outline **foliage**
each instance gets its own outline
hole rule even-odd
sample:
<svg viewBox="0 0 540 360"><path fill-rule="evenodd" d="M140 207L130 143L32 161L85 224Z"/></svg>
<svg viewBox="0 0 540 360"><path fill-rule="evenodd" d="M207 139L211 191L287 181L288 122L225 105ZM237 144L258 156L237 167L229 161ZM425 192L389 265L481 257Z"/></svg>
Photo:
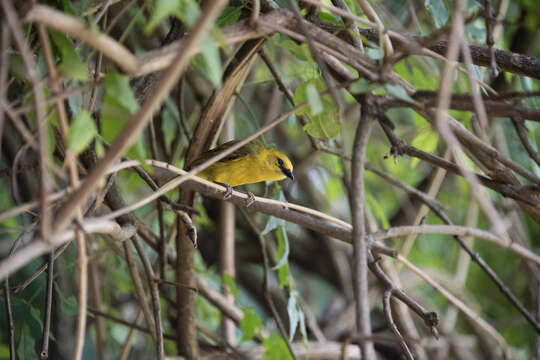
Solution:
<svg viewBox="0 0 540 360"><path fill-rule="evenodd" d="M532 358L537 332L508 297L510 291L533 317L538 315L539 185L540 100L538 83L540 46L535 40L540 9L533 0L512 1L500 8L494 2L464 1L463 37L451 39L457 1L345 1L353 17L341 18L338 11L296 1L309 33L298 26L289 0L263 1L258 20L252 17L253 1L156 0L152 1L37 1L3 1L0 13L2 27L0 65L0 281L9 278L15 352L20 359L35 358L40 351L47 321L45 255L54 241L56 249L51 305L50 358L75 358L77 319L88 316L80 350L82 359L118 358L130 331L125 322L148 330L135 330L130 358L159 358L159 343L149 334L158 313L165 339L164 354L204 359L208 352L244 352L268 359L310 358L323 333L329 348L357 335L356 317L349 315L359 297L353 280L357 254L349 243L353 214L364 205L369 244L385 231L428 230L427 225L440 225L434 233L416 235L411 232L375 244L390 247L466 304L476 316L457 311L452 299L417 276L417 270L386 253L371 253L395 288L379 276L369 275L370 321L377 338L391 338L376 349L382 359L404 350L388 319L381 294L403 291L422 308L439 314L441 339L435 341L422 318L407 305L397 326L416 357L427 358L458 357L460 350L484 358ZM295 179L238 187L268 199L246 208L238 197L233 235L225 239L226 217L214 190L203 188L192 203L186 183L142 203L178 175L145 162L150 159L182 169L212 144L247 137L279 118L281 122L262 135L262 143L286 153L293 163ZM350 166L361 150L354 147L358 124L370 117L375 123L368 139L364 178ZM441 211L456 225L468 228L462 239L509 289L505 295L486 270L471 259L451 234L456 228L444 226ZM10 357L6 291L0 291L0 358ZM495 76L486 37L493 35L496 48L513 52L510 65L499 55ZM68 240L68 230L83 233L89 258L79 261L82 248L74 241L61 251L57 245ZM348 20L356 18L383 23L378 36L360 21L358 34ZM223 272L220 262L231 246L236 249L232 269ZM461 40L476 46L472 64L466 63ZM137 204L128 214L110 219L106 215L129 204ZM123 238L134 227L142 249L133 250L131 240ZM460 50L457 58L443 62L453 39ZM165 95L160 94L179 64L185 64ZM83 291L79 276L87 261L89 288ZM235 334L219 330L233 313ZM370 18L358 3L373 5L379 19ZM355 201L360 179L365 190L365 205ZM142 167L118 169L117 164L139 159ZM496 21L486 22L484 6L491 3ZM77 313L84 291L89 301L86 313ZM473 229L484 230L489 236L467 237ZM413 191L429 194L426 205ZM195 233L198 241L194 248L187 234ZM385 36L392 40L392 53L385 44ZM64 227L59 219L63 214L69 218ZM416 329L401 328L404 321ZM443 75L456 64L449 78ZM441 88L455 95L450 100ZM282 9L272 12L269 3ZM364 51L353 45L362 41Z"/></svg>

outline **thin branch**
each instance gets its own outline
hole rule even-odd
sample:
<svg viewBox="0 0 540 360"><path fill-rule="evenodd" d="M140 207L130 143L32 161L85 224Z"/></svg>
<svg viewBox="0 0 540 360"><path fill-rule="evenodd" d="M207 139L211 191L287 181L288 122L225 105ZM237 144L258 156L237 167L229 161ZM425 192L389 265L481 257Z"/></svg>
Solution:
<svg viewBox="0 0 540 360"><path fill-rule="evenodd" d="M16 252L9 258L0 262L0 280L4 279L8 275L16 271L33 259L50 251L74 238L75 229L72 228L52 238L52 242L46 243L42 239L37 238L23 249ZM132 226L128 225L122 227L115 222L109 221L100 221L96 222L88 221L81 223L87 233L95 233L106 234L121 242L132 236L136 229Z"/></svg>
<svg viewBox="0 0 540 360"><path fill-rule="evenodd" d="M240 208L240 210L245 219L257 236L263 258L263 290L265 299L267 302L273 317L276 322L279 331L283 339L286 343L290 353L294 360L296 358L293 349L285 328L272 297L270 289L270 273L269 271L270 267L266 239L262 232L255 223L251 217L244 208Z"/></svg>
<svg viewBox="0 0 540 360"><path fill-rule="evenodd" d="M9 279L7 276L3 284L4 290L4 300L6 315L8 322L7 327L8 325L8 338L9 346L10 360L15 360L17 355L16 356L15 339L15 330L14 321L11 304L11 300L9 284Z"/></svg>
<svg viewBox="0 0 540 360"><path fill-rule="evenodd" d="M386 290L383 296L383 310L388 325L389 325L390 329L399 340L400 345L403 352L408 359L415 359L412 353L396 325L394 321L392 316L392 312L390 302L392 295L392 289Z"/></svg>
<svg viewBox="0 0 540 360"><path fill-rule="evenodd" d="M462 312L496 341L505 357L508 358L509 349L503 337L488 323L472 310L462 301L448 291L435 281L427 274L403 257L398 254L397 260L404 264L409 269L415 273L440 293Z"/></svg>
<svg viewBox="0 0 540 360"><path fill-rule="evenodd" d="M57 212L54 229L55 232L63 230L73 218L73 209L86 200L91 193L98 185L100 180L110 166L115 163L134 142L138 133L146 126L151 119L153 114L159 107L189 63L190 57L190 49L198 44L200 40L206 33L225 5L226 1L220 0L206 3L201 12L202 16L197 22L189 36L186 38L185 45L172 64L162 75L156 86L143 103L141 107L128 123L111 146L104 157L98 162L82 184Z"/></svg>
<svg viewBox="0 0 540 360"><path fill-rule="evenodd" d="M390 238L397 238L411 234L437 234L456 235L466 237L471 236L491 242L503 248L510 250L526 259L540 265L540 256L518 243L506 240L499 236L490 232L474 228L454 225L420 225L418 226L400 226L378 231L368 235L375 241L381 241Z"/></svg>
<svg viewBox="0 0 540 360"><path fill-rule="evenodd" d="M136 236L131 238L132 245L133 244L143 264L151 294L154 316L156 340L157 338L156 350L158 355L158 359L163 360L165 357L164 352L163 331L161 317L161 306L160 302L159 289L157 284L154 280L154 273L151 264L142 247L138 241Z"/></svg>
<svg viewBox="0 0 540 360"><path fill-rule="evenodd" d="M97 316L103 317L114 322L134 329L148 334L151 334L151 330L149 328L145 328L136 324L136 320L135 323L131 323L127 321L114 316L103 312L98 310L89 308L88 311ZM172 335L168 334L164 334L164 338L168 339L169 340L173 340L176 338Z"/></svg>
<svg viewBox="0 0 540 360"><path fill-rule="evenodd" d="M84 235L82 229L77 229L75 234L77 242L78 289L78 304L77 325L75 337L75 342L74 359L80 360L82 357L86 328L86 313L88 293L88 261L86 253L86 244ZM60 130L66 151L65 162L69 168L70 180L73 187L79 186L79 178L75 154L71 151L67 145L69 127L66 109L62 100L58 100L55 104L60 126ZM55 95L59 94L62 89L62 83L57 73L47 32L43 25L38 24L37 28L39 37L43 50L47 67L48 68L51 80L50 88ZM76 208L76 221L80 222L82 219L82 213L81 208Z"/></svg>
<svg viewBox="0 0 540 360"><path fill-rule="evenodd" d="M120 354L118 357L119 360L127 360L128 355L130 350L132 346L132 341L135 334L135 330L137 330L133 327L130 327L128 334L121 349ZM141 316L142 312L139 310L135 318L134 322L135 326L138 322ZM103 317L99 316L100 320Z"/></svg>
<svg viewBox="0 0 540 360"><path fill-rule="evenodd" d="M365 224L365 205L364 172L365 159L368 142L374 119L374 114L373 101L369 94L366 94L363 100L361 117L357 126L353 148L353 156L351 164L352 170L351 178L352 186L352 196L351 207L353 228L352 235L354 255L354 270L353 274L356 306L356 325L360 336L368 338L372 335L368 297L368 249ZM371 360L376 358L374 347L372 341L365 341L360 343L360 347L363 359Z"/></svg>
<svg viewBox="0 0 540 360"><path fill-rule="evenodd" d="M0 104L7 101L8 76L9 74L10 60L8 55L8 50L10 43L11 36L10 29L7 23L4 20L1 25L1 37L0 60ZM4 126L5 116L3 107L0 107L0 149L2 149L2 142Z"/></svg>
<svg viewBox="0 0 540 360"><path fill-rule="evenodd" d="M45 297L45 308L43 314L44 314L43 327L42 341L40 355L40 360L45 360L49 358L49 351L50 329L52 306L52 300L54 289L53 290L54 268L54 250L47 255L47 261L48 265L47 270L47 277Z"/></svg>
<svg viewBox="0 0 540 360"><path fill-rule="evenodd" d="M529 155L540 168L540 156L535 148L531 144L528 139L527 135L525 132L527 129L525 125L521 119L513 117L511 119L517 134L523 146Z"/></svg>
<svg viewBox="0 0 540 360"><path fill-rule="evenodd" d="M48 164L49 141L48 140L47 125L45 119L45 102L42 85L35 60L31 51L25 40L21 25L17 14L10 0L2 0L2 7L5 15L5 19L9 26L16 44L20 51L27 74L32 85L32 90L36 114L39 144L40 182L40 187L41 217L40 222L42 237L47 242L51 229L51 215L48 203L48 194L51 188L51 181L47 164Z"/></svg>

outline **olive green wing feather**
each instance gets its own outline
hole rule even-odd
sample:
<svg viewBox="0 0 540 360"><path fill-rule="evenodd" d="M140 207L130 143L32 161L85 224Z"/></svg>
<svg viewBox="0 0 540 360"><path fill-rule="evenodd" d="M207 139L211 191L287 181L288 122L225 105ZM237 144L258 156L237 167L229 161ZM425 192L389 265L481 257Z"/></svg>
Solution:
<svg viewBox="0 0 540 360"><path fill-rule="evenodd" d="M218 162L225 162L237 159L249 155L258 151L263 146L257 142L251 142L236 150ZM191 167L199 165L211 158L224 151L225 151L239 142L239 140L234 140L222 144L217 147L202 154L192 163Z"/></svg>

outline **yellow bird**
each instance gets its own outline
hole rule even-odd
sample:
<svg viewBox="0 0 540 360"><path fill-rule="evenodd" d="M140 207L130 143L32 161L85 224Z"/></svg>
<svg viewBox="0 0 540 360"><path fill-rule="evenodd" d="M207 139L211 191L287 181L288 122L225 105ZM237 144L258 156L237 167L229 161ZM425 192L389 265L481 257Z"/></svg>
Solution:
<svg viewBox="0 0 540 360"><path fill-rule="evenodd" d="M252 142L245 145L224 158L213 164L201 172L196 175L207 180L222 184L228 188L224 198L230 197L232 191L231 187L265 181L275 181L284 179L287 177L294 181L293 170L293 165L287 156L277 150L271 149L257 142ZM229 141L211 150L204 153L192 163L192 167L196 166L236 144L239 141ZM253 202L253 194L249 193L251 202Z"/></svg>

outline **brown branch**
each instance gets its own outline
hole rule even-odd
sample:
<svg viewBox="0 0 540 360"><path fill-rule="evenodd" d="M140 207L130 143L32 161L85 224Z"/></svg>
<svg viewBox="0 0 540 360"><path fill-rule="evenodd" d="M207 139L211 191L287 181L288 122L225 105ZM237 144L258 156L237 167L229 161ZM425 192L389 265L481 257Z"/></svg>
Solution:
<svg viewBox="0 0 540 360"><path fill-rule="evenodd" d="M77 242L77 261L78 271L78 305L77 324L75 338L75 342L74 359L80 360L82 357L86 328L86 312L88 293L88 261L86 253L86 241L82 229L77 229L75 234ZM60 130L63 142L66 149L65 163L68 165L71 183L74 188L79 186L79 178L75 155L69 148L67 142L69 134L69 126L66 109L62 100L56 100L55 106L58 116L60 126ZM37 26L38 34L43 50L51 81L50 87L54 95L58 95L62 89L62 82L57 73L47 32L43 25L39 24ZM76 221L80 222L82 219L82 213L81 208L76 208ZM54 261L54 251L50 261Z"/></svg>
<svg viewBox="0 0 540 360"><path fill-rule="evenodd" d="M44 5L34 5L26 15L25 22L38 22L88 43L113 61L125 71L133 76L140 76L162 70L175 63L176 54L183 53L189 58L199 53L201 49L198 42L193 45L186 39L179 40L155 50L149 51L140 55L135 56L121 44L107 35L93 31L84 21ZM221 29L222 39L216 46L228 45L245 41L251 39L261 38L273 34L273 30L257 27L253 28L250 24L250 19L246 19ZM277 10L269 14L262 16L269 21L278 24L283 24L292 20L292 14L284 10ZM203 9L202 14L206 14Z"/></svg>
<svg viewBox="0 0 540 360"><path fill-rule="evenodd" d="M246 210L242 208L240 208L242 214L255 234L257 235L263 259L263 287L264 297L269 307L273 317L276 322L279 331L289 350L291 356L296 360L296 356L294 352L286 330L271 294L270 287L270 280L269 276L270 272L270 266L268 253L267 249L268 245L265 237Z"/></svg>
<svg viewBox="0 0 540 360"><path fill-rule="evenodd" d="M412 353L400 332L393 319L391 306L390 302L392 295L392 290L390 289L386 290L383 296L383 311L388 325L390 329L399 340L402 351L405 355L407 359L415 359Z"/></svg>
<svg viewBox="0 0 540 360"><path fill-rule="evenodd" d="M148 124L153 114L163 102L165 98L187 66L190 59L190 49L197 45L202 37L208 30L226 2L222 1L209 3L202 11L202 15L195 26L193 31L186 40L181 52L177 54L173 63L162 75L156 86L146 99L140 108L121 132L121 134L110 147L106 154L96 165L86 178L84 183L73 194L58 211L55 220L54 232L62 231L74 217L73 211L79 204L84 202L97 186L100 180L110 166L119 159L122 155L134 142L139 132Z"/></svg>
<svg viewBox="0 0 540 360"><path fill-rule="evenodd" d="M53 290L54 268L54 249L47 256L47 275L45 297L45 307L43 313L43 330L41 348L39 355L41 360L45 360L49 358L49 351L50 329L51 322L52 304L53 295L54 289Z"/></svg>
<svg viewBox="0 0 540 360"><path fill-rule="evenodd" d="M363 99L361 116L357 126L353 148L353 156L351 164L352 170L351 178L352 186L352 196L351 207L353 228L352 235L354 255L354 269L353 273L356 307L356 325L360 336L365 337L370 337L372 333L371 328L370 315L368 297L368 243L366 235L365 218L365 205L364 174L365 156L370 133L373 125L375 109L373 100L368 93ZM365 341L360 343L360 347L363 359L372 360L376 358L372 341Z"/></svg>
<svg viewBox="0 0 540 360"><path fill-rule="evenodd" d="M49 145L46 120L43 89L36 63L34 59L33 54L26 42L18 16L10 0L2 0L1 5L4 13L4 17L9 26L14 39L21 54L27 75L31 83L36 113L36 120L38 133L40 174L41 179L40 184L41 219L40 220L41 231L44 241L49 241L49 237L51 229L51 214L48 202L48 194L51 188L51 181L48 166L48 159Z"/></svg>
<svg viewBox="0 0 540 360"><path fill-rule="evenodd" d="M529 141L526 132L527 128L523 122L520 118L512 117L511 119L517 134L523 146L529 155L539 167L540 165L540 156L537 152L533 147Z"/></svg>
<svg viewBox="0 0 540 360"><path fill-rule="evenodd" d="M9 75L10 60L9 57L8 50L10 43L11 35L9 27L7 23L3 21L0 28L1 34L0 62L0 104L7 102L8 75ZM2 149L2 142L4 126L5 116L3 107L0 107L0 149Z"/></svg>
<svg viewBox="0 0 540 360"><path fill-rule="evenodd" d="M143 264L143 268L144 268L150 290L154 316L153 316L155 327L155 332L157 341L156 346L157 355L158 359L163 360L165 356L164 352L163 331L161 317L161 306L160 302L159 289L157 284L154 280L154 273L150 262L136 236L133 236L131 240Z"/></svg>

